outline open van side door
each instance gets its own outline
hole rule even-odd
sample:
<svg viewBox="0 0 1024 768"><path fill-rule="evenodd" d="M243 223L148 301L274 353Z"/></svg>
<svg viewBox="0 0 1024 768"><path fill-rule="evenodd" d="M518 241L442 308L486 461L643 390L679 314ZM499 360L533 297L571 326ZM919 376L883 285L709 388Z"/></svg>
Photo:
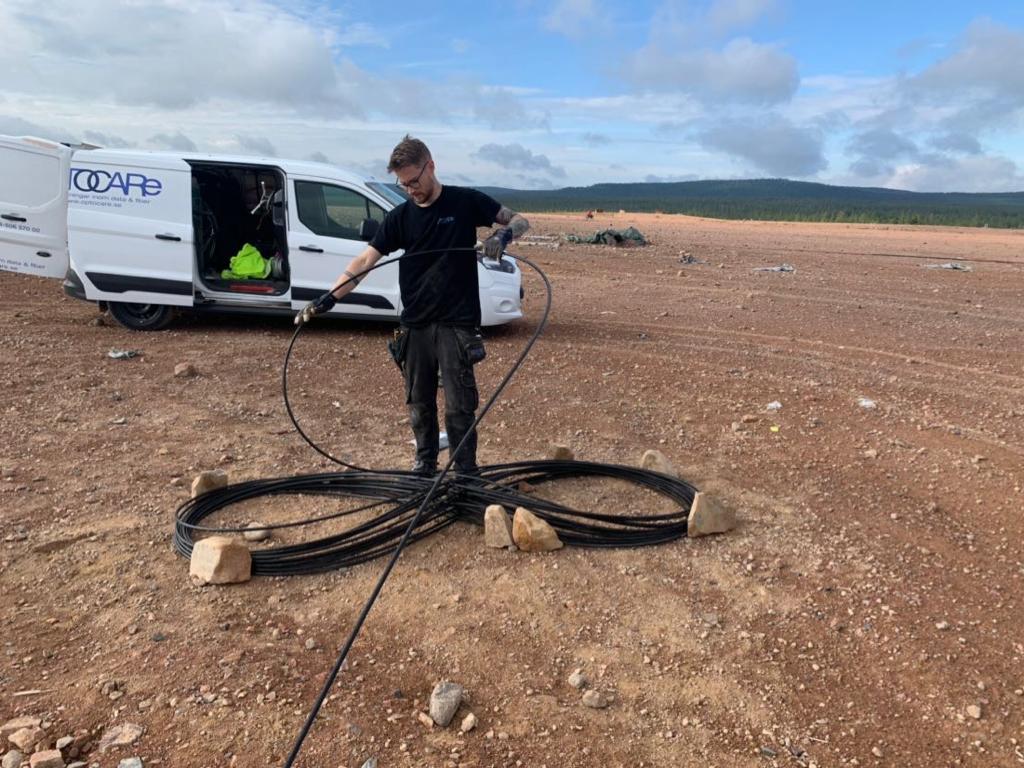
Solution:
<svg viewBox="0 0 1024 768"><path fill-rule="evenodd" d="M61 144L37 138L0 136L0 270L50 277L64 278L68 266L68 200L67 196L69 165L73 150Z"/></svg>
<svg viewBox="0 0 1024 768"><path fill-rule="evenodd" d="M289 238L293 309L299 309L328 290L352 258L360 254L367 246L366 240L360 237L360 227L367 218L381 224L385 210L361 191L338 181L312 177L290 176L292 204L289 208ZM401 303L397 264L389 264L370 272L353 291L345 296L331 312L336 315L374 317L397 319L401 311Z"/></svg>

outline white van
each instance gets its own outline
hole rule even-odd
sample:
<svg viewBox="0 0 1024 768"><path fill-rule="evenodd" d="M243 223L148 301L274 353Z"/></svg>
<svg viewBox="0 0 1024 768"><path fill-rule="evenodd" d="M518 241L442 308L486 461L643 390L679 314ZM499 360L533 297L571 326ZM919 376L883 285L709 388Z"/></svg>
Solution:
<svg viewBox="0 0 1024 768"><path fill-rule="evenodd" d="M134 330L155 330L168 326L177 309L224 312L293 313L328 290L350 259L362 251L387 212L405 199L389 184L351 174L329 164L258 158L72 147L38 138L0 136L0 270L63 278L66 294L106 307L119 323ZM521 275L514 261L478 259L482 325L498 325L521 317ZM396 263L374 270L330 312L334 316L398 320L402 308ZM229 269L232 258L247 244L256 247L270 270L266 276L238 278Z"/></svg>

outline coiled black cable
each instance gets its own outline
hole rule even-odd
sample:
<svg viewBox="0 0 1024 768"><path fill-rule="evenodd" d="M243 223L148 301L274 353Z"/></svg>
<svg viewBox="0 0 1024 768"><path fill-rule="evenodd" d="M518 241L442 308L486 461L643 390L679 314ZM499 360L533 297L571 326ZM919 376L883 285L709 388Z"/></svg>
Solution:
<svg viewBox="0 0 1024 768"><path fill-rule="evenodd" d="M261 526L269 530L311 525L380 509L378 514L339 533L303 543L252 552L252 575L291 575L316 573L352 566L391 553L390 558L357 619L285 763L285 768L291 767L362 626L404 548L459 520L482 524L484 508L493 503L509 508L525 507L554 527L565 544L590 547L634 547L665 543L685 536L688 514L696 489L683 480L635 467L570 460L537 460L482 466L478 475L449 474L466 438L450 449L448 462L433 479L405 471L367 469L338 459L317 445L298 424L288 397L288 368L294 346L304 326L298 326L289 343L282 372L282 390L287 412L295 429L315 451L348 471L249 481L214 490L183 503L176 512L174 546L181 556L191 557L194 532L237 533L244 528L203 525L204 520L219 511L254 498L277 495L308 494L354 498L367 501L356 508L292 522ZM520 486L538 488L548 482L580 477L601 477L623 480L648 489L671 500L678 508L669 513L647 515L594 513L578 510L519 490ZM551 284L541 269L528 258L509 255L536 271L546 287L546 300L541 320L519 356L476 416L466 437L478 426L522 364L547 324L552 298ZM381 262L354 276L359 277L402 258L471 249L412 252Z"/></svg>

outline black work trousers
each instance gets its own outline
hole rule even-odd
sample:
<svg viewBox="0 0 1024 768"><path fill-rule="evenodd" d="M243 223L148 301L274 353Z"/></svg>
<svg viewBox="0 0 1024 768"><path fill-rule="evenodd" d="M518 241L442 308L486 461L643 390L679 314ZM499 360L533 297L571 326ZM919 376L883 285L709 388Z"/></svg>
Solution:
<svg viewBox="0 0 1024 768"><path fill-rule="evenodd" d="M445 393L445 422L450 448L453 452L469 431L480 402L469 348L475 338L479 341L478 330L433 323L428 326L402 329L406 334L403 367L411 424L416 440L416 460L428 465L437 463L439 449L439 435L437 399L439 370ZM477 435L474 429L455 460L455 470L464 472L476 470Z"/></svg>

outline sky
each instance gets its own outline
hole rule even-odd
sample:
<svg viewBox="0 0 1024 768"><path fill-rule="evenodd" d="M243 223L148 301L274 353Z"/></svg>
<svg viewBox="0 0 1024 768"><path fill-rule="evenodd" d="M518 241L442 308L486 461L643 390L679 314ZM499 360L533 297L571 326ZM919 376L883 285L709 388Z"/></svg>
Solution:
<svg viewBox="0 0 1024 768"><path fill-rule="evenodd" d="M425 3L193 0L0 0L0 73L0 134L31 135L117 147L246 154L326 161L384 179L390 150L408 132L429 144L442 182L538 189L618 182L782 177L823 183L930 191L1023 191L1024 173L1024 1L887 0L663 0L624 2L584 0Z"/></svg>

